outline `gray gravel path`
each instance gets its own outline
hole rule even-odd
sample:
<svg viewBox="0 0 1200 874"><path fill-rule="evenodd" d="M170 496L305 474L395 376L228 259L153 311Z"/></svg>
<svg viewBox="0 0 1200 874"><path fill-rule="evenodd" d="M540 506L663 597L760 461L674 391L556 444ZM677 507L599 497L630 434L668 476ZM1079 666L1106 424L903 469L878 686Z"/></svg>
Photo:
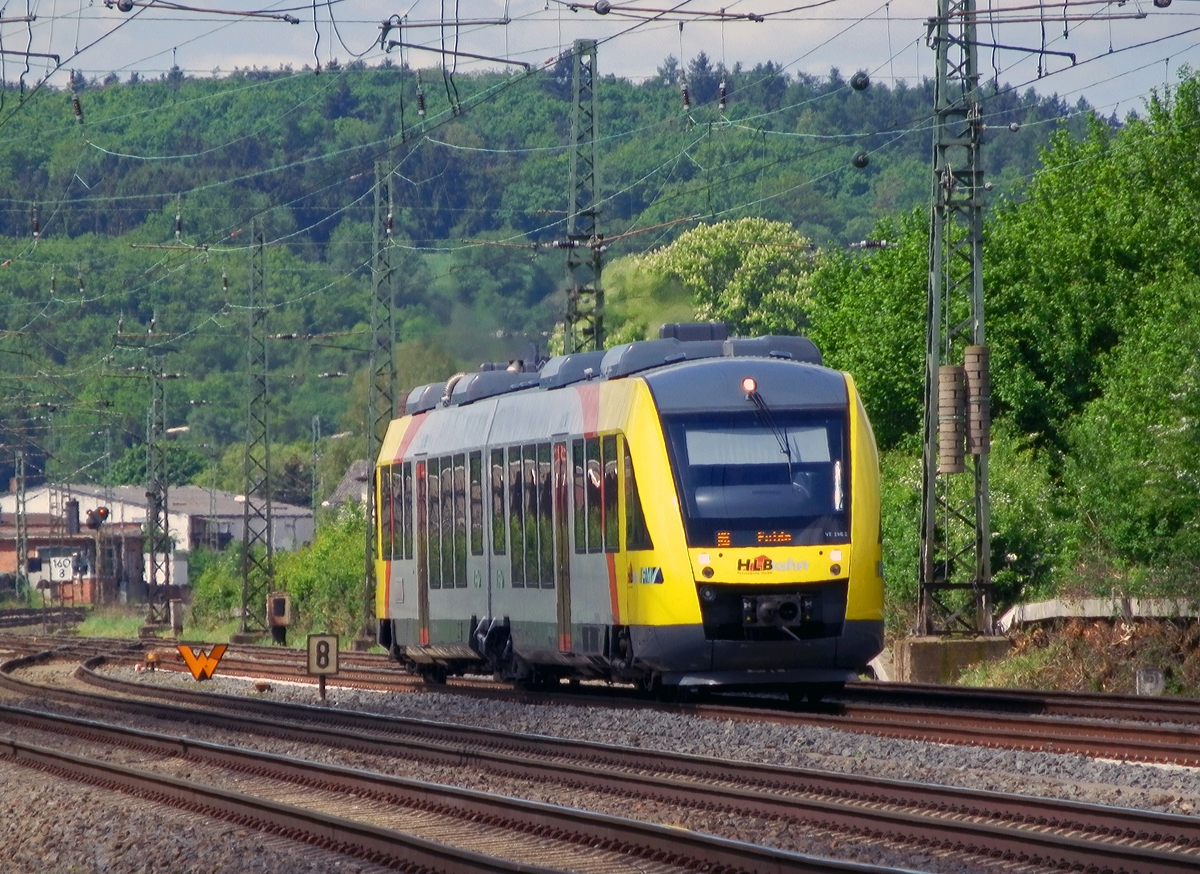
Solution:
<svg viewBox="0 0 1200 874"><path fill-rule="evenodd" d="M724 721L653 711L555 705L522 705L433 692L394 694L328 687L327 706L477 726L762 763L820 769L937 784L1045 796L1190 815L1200 809L1200 768L1111 762L1073 755L1016 751L910 741L817 727ZM200 685L187 674L164 672L138 674L127 668L110 667L103 670L123 679L152 684L310 704L319 704L315 686L274 682L269 693L258 693L248 681L218 676Z"/></svg>
<svg viewBox="0 0 1200 874"><path fill-rule="evenodd" d="M1200 804L1200 770L1094 761L1078 756L1016 752L895 740L820 728L721 721L656 712L553 705L523 705L428 692L389 694L329 687L327 706L525 732L761 762L1058 797L1189 814ZM967 864L946 854L920 854L875 841L861 842L837 835L710 813L682 811L651 803L629 804L625 799L496 777L483 772L418 765L401 760L359 755L190 726L173 728L148 720L145 727L302 757L595 810L719 834L813 854L935 872L1021 870L983 862ZM219 675L202 686L205 691L317 704L315 687L275 682L267 693L258 693L250 682ZM216 852L215 870L259 871L257 867L221 868L222 859L250 863L254 857L225 850L206 836L223 828L218 823L195 833L189 845L201 855ZM167 672L134 674L129 668L109 667L104 671L145 684L201 688L190 676ZM109 839L113 817L76 805L76 821ZM18 870L138 871L166 869L127 867L128 852L100 867L23 868ZM356 870L344 867L295 867L287 863L273 870ZM85 853L84 847L67 839L59 852ZM136 725L138 720L108 713L105 718ZM309 860L316 851L299 848L302 857ZM43 701L42 708L58 709Z"/></svg>
<svg viewBox="0 0 1200 874"><path fill-rule="evenodd" d="M384 869L326 851L130 797L70 781L0 760L0 793L6 812L0 819L0 869L7 874L206 874L262 874L340 872L344 874L382 874Z"/></svg>

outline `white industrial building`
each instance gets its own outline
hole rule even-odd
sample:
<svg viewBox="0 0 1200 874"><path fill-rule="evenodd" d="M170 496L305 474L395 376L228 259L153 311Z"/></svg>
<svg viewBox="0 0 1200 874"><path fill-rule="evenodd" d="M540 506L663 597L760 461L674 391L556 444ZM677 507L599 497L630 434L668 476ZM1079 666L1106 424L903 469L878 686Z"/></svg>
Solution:
<svg viewBox="0 0 1200 874"><path fill-rule="evenodd" d="M167 527L176 552L185 552L211 544L223 549L229 542L243 540L244 497L227 492L195 486L174 486L167 490ZM105 487L91 484L43 485L28 488L26 495L26 512L32 514L62 513L70 499L78 500L79 520L85 522L88 511L105 505L110 510L107 523L145 523L147 503L145 486L112 486L110 500L106 500ZM311 542L314 532L313 515L311 509L272 501L272 545L275 550L288 551ZM11 492L0 496L0 518L12 520L16 512L16 495Z"/></svg>

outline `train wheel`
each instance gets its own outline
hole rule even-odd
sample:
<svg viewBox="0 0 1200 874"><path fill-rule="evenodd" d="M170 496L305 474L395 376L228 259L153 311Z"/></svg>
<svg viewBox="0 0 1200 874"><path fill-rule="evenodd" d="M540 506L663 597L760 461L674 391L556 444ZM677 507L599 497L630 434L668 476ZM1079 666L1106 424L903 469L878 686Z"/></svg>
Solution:
<svg viewBox="0 0 1200 874"><path fill-rule="evenodd" d="M806 696L810 704L818 704L822 699L836 694L842 690L844 684L836 683L831 683L827 684L817 684L806 687Z"/></svg>
<svg viewBox="0 0 1200 874"><path fill-rule="evenodd" d="M433 685L445 685L447 678L447 672L444 666L435 664L430 666L423 666L421 672L422 679L425 683Z"/></svg>

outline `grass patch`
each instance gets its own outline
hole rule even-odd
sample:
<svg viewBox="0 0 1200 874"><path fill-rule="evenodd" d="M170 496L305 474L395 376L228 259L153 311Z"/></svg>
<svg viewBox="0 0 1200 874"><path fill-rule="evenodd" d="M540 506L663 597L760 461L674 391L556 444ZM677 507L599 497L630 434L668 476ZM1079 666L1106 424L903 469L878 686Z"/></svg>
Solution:
<svg viewBox="0 0 1200 874"><path fill-rule="evenodd" d="M1136 691L1136 672L1141 667L1163 670L1167 694L1200 698L1200 624L1192 620L1100 620L1069 619L1034 627L1012 634L1013 648L1004 660L974 666L959 679L960 685L1131 694Z"/></svg>
<svg viewBox="0 0 1200 874"><path fill-rule="evenodd" d="M137 639L139 630L145 623L146 607L138 606L97 608L78 628L78 635L82 637L98 637L124 639ZM240 621L236 618L225 619L209 626L190 623L186 615L183 638L211 643L229 643L231 636L239 631ZM270 644L270 633L265 633L259 643Z"/></svg>
<svg viewBox="0 0 1200 874"><path fill-rule="evenodd" d="M958 681L958 685L973 687L1019 688L1026 689L1055 689L1055 680L1061 666L1059 660L1064 654L1065 646L1052 644L1041 648L1032 648L997 661L980 663L963 672Z"/></svg>
<svg viewBox="0 0 1200 874"><path fill-rule="evenodd" d="M99 637L129 639L137 639L138 630L145 622L145 608L131 607L102 607L95 610L78 627L78 635L84 637Z"/></svg>

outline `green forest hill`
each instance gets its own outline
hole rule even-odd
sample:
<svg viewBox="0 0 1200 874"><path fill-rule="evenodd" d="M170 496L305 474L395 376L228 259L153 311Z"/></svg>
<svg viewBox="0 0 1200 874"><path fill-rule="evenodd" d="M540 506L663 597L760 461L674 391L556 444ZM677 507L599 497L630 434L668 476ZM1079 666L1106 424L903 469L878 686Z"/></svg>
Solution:
<svg viewBox="0 0 1200 874"><path fill-rule="evenodd" d="M362 456L375 161L395 166L397 360L403 388L553 344L565 275L562 252L536 248L564 234L569 158L569 64L535 75L470 75L349 66L322 71L238 71L222 78L74 83L80 115L65 92L5 93L0 130L0 350L6 363L0 476L10 476L14 449L23 448L56 479L101 481L110 440L113 480L133 483L143 478L149 330L168 382L168 426L189 428L172 446L173 479L240 490L245 411L251 217L265 225L269 333L299 335L269 342L277 498L307 505L312 494L312 426L319 420L318 501L333 488L350 458ZM1200 552L1197 431L1197 177L1196 82L1187 78L1175 96L1122 123L1055 99L988 85L985 107L989 193L986 281L996 414L994 563L1005 601L1072 585L1104 590L1186 581ZM599 90L601 229L611 241L606 272L613 341L652 333L661 319L722 318L741 331L805 331L861 384L885 455L887 550L894 622L902 622L915 584L916 439L920 415L932 86L853 89L845 78L789 75L772 65L722 71L700 56L687 65L692 107L682 107L674 58L643 84L605 76ZM845 245L869 237L899 242L895 248L855 252ZM729 84L729 109L718 113L715 92L722 78ZM417 115L418 87L428 111Z"/></svg>

